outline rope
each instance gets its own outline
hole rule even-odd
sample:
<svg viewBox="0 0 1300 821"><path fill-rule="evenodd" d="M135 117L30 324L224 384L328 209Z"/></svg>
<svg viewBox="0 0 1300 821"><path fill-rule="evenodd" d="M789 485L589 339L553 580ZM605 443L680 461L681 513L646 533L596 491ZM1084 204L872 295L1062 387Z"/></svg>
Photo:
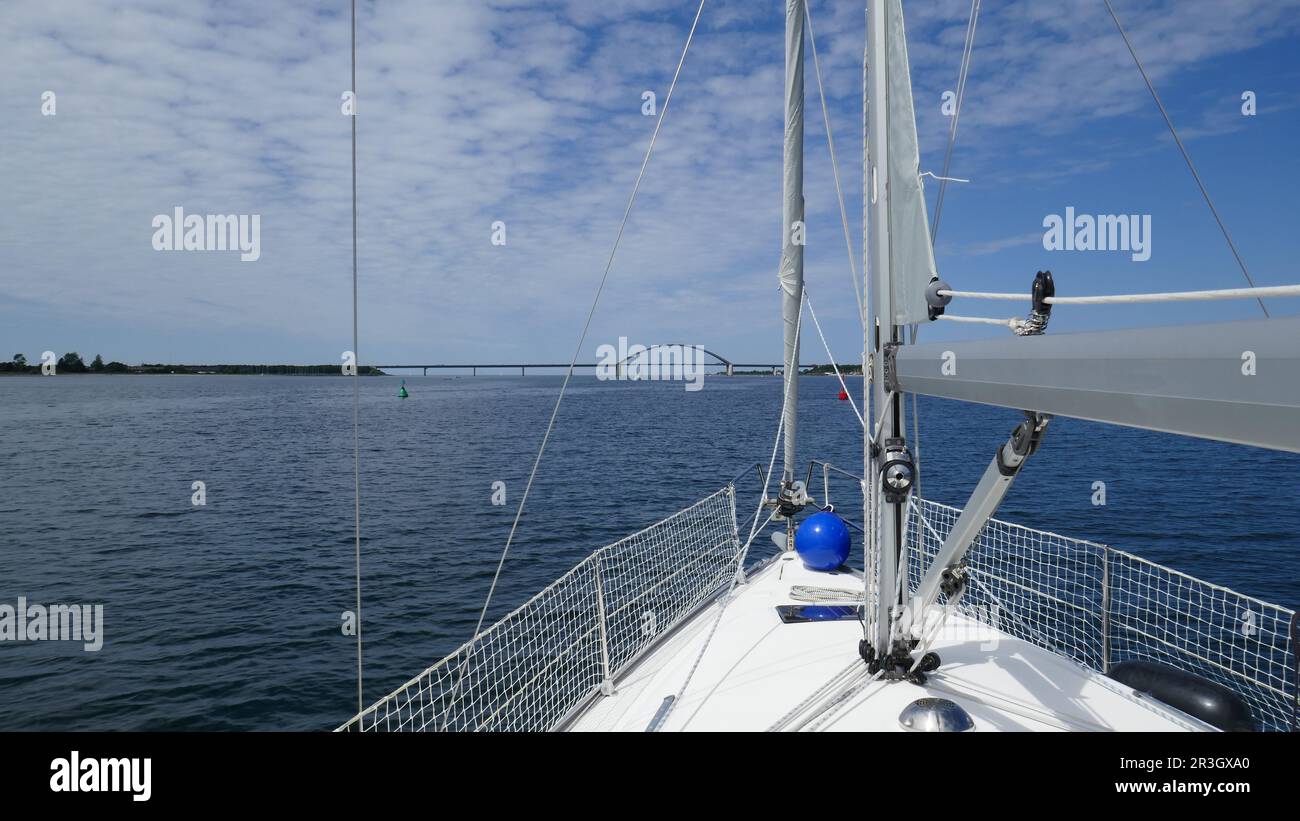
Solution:
<svg viewBox="0 0 1300 821"><path fill-rule="evenodd" d="M937 175L930 171L924 171L919 174L920 178L929 177L943 183L949 182L968 183L972 181L967 178L961 178Z"/></svg>
<svg viewBox="0 0 1300 821"><path fill-rule="evenodd" d="M913 498L910 504L915 513L918 520L930 533L939 545L943 545L944 539L920 512L919 507Z"/></svg>
<svg viewBox="0 0 1300 821"><path fill-rule="evenodd" d="M914 459L914 466L913 497L920 497L922 492L921 479L921 460L919 426L919 406L918 393L912 392L913 442L912 448ZM911 326L911 344L916 345L918 340L919 328L914 322Z"/></svg>
<svg viewBox="0 0 1300 821"><path fill-rule="evenodd" d="M977 317L969 317L953 315L946 313L937 317L939 319L956 322L972 324L985 324L996 325L1009 328L1013 328L1014 319L1000 319Z"/></svg>
<svg viewBox="0 0 1300 821"><path fill-rule="evenodd" d="M355 364L358 356L358 304L357 189L356 112L354 108L351 121L352 240L353 352L354 359L353 396L354 481L355 601L355 620L357 655L357 681L358 715L364 710L362 663L361 598L361 575L359 433L359 367ZM356 101L356 0L351 2L351 90L355 107Z"/></svg>
<svg viewBox="0 0 1300 821"><path fill-rule="evenodd" d="M869 440L872 445L879 440L882 428L888 414L890 404L896 395L896 391L889 391L886 395L880 415L877 419L875 426Z"/></svg>
<svg viewBox="0 0 1300 821"><path fill-rule="evenodd" d="M1144 67L1118 18L1110 0L1103 0L1110 15L1141 74L1203 197L1222 233L1248 284L1253 289L1255 285L1242 258L1195 167L1170 117ZM1255 296L1266 318L1270 316L1261 298Z"/></svg>
<svg viewBox="0 0 1300 821"><path fill-rule="evenodd" d="M789 401L789 390L793 380L786 380L783 392L783 402L762 495L754 515L754 521L749 536L737 555L737 569L718 609L718 613L705 640L676 696L648 729L649 732L658 732L671 714L676 705L681 702L692 679L716 632L740 577L748 550L756 535L772 521L778 512L776 507L762 525L758 525L758 515L767 496L767 485L772 475L779 446L781 442L785 417L784 409ZM800 291L799 311L796 318L795 335L798 339L802 317L802 308L806 300L806 288Z"/></svg>
<svg viewBox="0 0 1300 821"><path fill-rule="evenodd" d="M847 686L838 694L827 702L820 706L806 719L794 728L796 732L807 726L810 731L816 731L828 720L839 714L847 704L849 700L883 675L883 668L864 680Z"/></svg>
<svg viewBox="0 0 1300 821"><path fill-rule="evenodd" d="M783 389L783 399L780 418L778 422L777 432L769 462L769 467L765 476L763 494L755 514L755 522L767 495L767 487L774 470L775 461L783 430L785 415L785 409L789 402L790 387L795 380L786 380ZM798 339L800 334L802 317L802 308L806 300L806 288L801 290L799 309L796 319L795 338ZM793 363L794 353L792 350L790 359L784 363L787 368L794 364L797 378L797 364ZM751 539L755 531L751 530Z"/></svg>
<svg viewBox="0 0 1300 821"><path fill-rule="evenodd" d="M892 647L897 636L897 631L900 626L897 617L896 609L902 597L907 575L904 571L903 557L905 557L910 536L910 517L903 516L903 527L901 536L898 543L903 546L895 566L896 580L891 607L891 621L887 647Z"/></svg>
<svg viewBox="0 0 1300 821"><path fill-rule="evenodd" d="M851 601L857 603L861 598L861 590L804 585L795 585L790 588L790 597L798 601L814 603L837 602Z"/></svg>
<svg viewBox="0 0 1300 821"><path fill-rule="evenodd" d="M1042 301L1048 304L1096 305L1101 304L1129 304L1186 301L1203 301L1227 299L1300 296L1300 284L1275 286L1157 293L1063 297L1059 296L1047 297ZM938 295L974 299L1022 301L1032 298L1026 294L939 290Z"/></svg>
<svg viewBox="0 0 1300 821"><path fill-rule="evenodd" d="M862 78L861 121L862 131L861 196L862 275L868 300L872 299L872 272L869 263L870 204L872 196L872 178L869 153L869 107L868 91L870 47L864 36L862 58ZM875 493L869 482L871 459L871 448L874 443L872 432L868 431L863 442L863 478L861 485L864 501L864 524L866 528L864 539L864 602L863 637L867 638L874 634L875 618L871 591L876 577L875 520ZM869 417L873 416L871 398L874 376L872 355L870 351L870 328L864 328L861 358L863 374L863 415ZM864 8L864 17L870 13Z"/></svg>
<svg viewBox="0 0 1300 821"><path fill-rule="evenodd" d="M1030 316L1025 318L1015 317L1004 319L977 317L969 317L944 314L937 318L961 323L994 325L1007 328L1017 335L1022 336L1031 336L1040 335L1045 331L1047 315L1036 312L1031 312Z"/></svg>
<svg viewBox="0 0 1300 821"><path fill-rule="evenodd" d="M968 24L959 74L953 118L944 160L942 176L936 177L941 182L936 200L935 213L931 230L932 247L936 240L947 185L951 159L956 137L959 116L963 101L979 10L980 0L972 0L972 6ZM962 182L969 182L966 180L956 180Z"/></svg>
<svg viewBox="0 0 1300 821"><path fill-rule="evenodd" d="M522 496L466 654L466 658L471 657L524 510L530 492L574 370L577 359L585 342L591 323L610 273L615 257L666 115L676 86L703 12L706 0L701 0L689 32L630 196L601 278L565 376ZM447 705L452 705L468 665L462 665L455 684L449 694ZM451 716L449 708L446 715Z"/></svg>
<svg viewBox="0 0 1300 821"><path fill-rule="evenodd" d="M1108 731L1113 728L1094 721L1057 710L1049 712L1030 703L979 688L971 682L945 678L941 676L933 676L926 682L929 688L960 696L995 710L1000 710L1067 731Z"/></svg>
<svg viewBox="0 0 1300 821"><path fill-rule="evenodd" d="M950 612L956 605L955 601L949 601L948 605L941 608L941 613L934 626L923 638L916 654L915 660L909 669L909 673L916 671L930 650L946 622ZM918 614L922 619L922 631L925 635L924 625L925 621L924 614ZM960 599L961 595L957 594L956 600Z"/></svg>
<svg viewBox="0 0 1300 821"><path fill-rule="evenodd" d="M977 572L972 569L968 571L967 579L969 584L980 588L983 593L991 600L1000 613L1007 613L1018 622L1026 632L1032 634L1042 646L1059 656L1069 658L1069 654L1063 652L1042 633L1022 617L1018 611L1007 608L997 595L979 579ZM1001 629L993 625L988 625L996 629Z"/></svg>
<svg viewBox="0 0 1300 821"><path fill-rule="evenodd" d="M723 598L718 613L702 646L694 661L682 686L673 700L648 730L656 733L666 721L677 703L681 701L718 628L739 579L739 573L735 573L726 594ZM775 507L761 527L757 527L757 518L755 518L755 527L737 555L737 567L742 567L748 550L754 539L755 535L768 525L779 511Z"/></svg>
<svg viewBox="0 0 1300 821"><path fill-rule="evenodd" d="M863 665L861 660L855 660L820 686L811 694L775 722L768 728L767 732L778 732L783 730L794 718L802 713L811 705L847 679L862 671Z"/></svg>
<svg viewBox="0 0 1300 821"><path fill-rule="evenodd" d="M809 41L811 48L826 132L829 152L846 246L849 258L852 282L862 328L866 328L866 309L862 294L859 288L855 258L855 253L851 238L845 202L840 180L833 140L833 133L829 118L829 111L825 96L817 49L813 32L810 4L805 2L804 7Z"/></svg>
<svg viewBox="0 0 1300 821"><path fill-rule="evenodd" d="M857 407L838 367L817 319L810 299L807 295L805 287L804 293L810 314L834 372L845 394L849 397L848 401L864 430L866 425L862 414Z"/></svg>
<svg viewBox="0 0 1300 821"><path fill-rule="evenodd" d="M923 637L915 660L909 669L909 673L915 672L939 635L948 618L949 613L956 608L964 594L964 590L950 599L942 610L937 622L927 635L925 629L926 616L924 612L916 614L921 620ZM937 539L938 543L942 546L943 541L921 513L915 494L908 502L909 509L919 522ZM921 602L921 607L926 604Z"/></svg>

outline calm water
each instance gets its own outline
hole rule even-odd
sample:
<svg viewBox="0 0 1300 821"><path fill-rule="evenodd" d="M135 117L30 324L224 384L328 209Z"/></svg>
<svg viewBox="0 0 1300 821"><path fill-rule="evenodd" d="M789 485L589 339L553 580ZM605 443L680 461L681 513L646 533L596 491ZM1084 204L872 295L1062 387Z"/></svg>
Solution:
<svg viewBox="0 0 1300 821"><path fill-rule="evenodd" d="M352 384L341 377L63 377L0 378L0 603L103 603L105 646L95 654L68 643L0 643L0 729L331 729L355 710L355 644L340 632L340 614L353 605ZM559 377L407 378L411 399L397 400L397 378L361 379L363 582L367 703L379 698L469 637L560 382ZM999 514L1002 519L1107 543L1281 605L1300 605L1300 457L1057 419ZM669 383L611 383L575 376L499 588L491 618L510 610L597 547L697 500L770 453L781 394L777 378L712 378L695 394ZM922 484L927 497L959 505L1018 418L1015 412L922 399ZM802 452L860 473L861 431L832 378L805 377L801 385ZM742 515L752 509L757 490L751 475L740 496ZM506 481L509 505L491 506L491 484ZM833 485L833 496L855 510L850 481ZM1107 506L1092 506L1092 482L1107 482ZM207 506L190 504L194 480L207 483Z"/></svg>

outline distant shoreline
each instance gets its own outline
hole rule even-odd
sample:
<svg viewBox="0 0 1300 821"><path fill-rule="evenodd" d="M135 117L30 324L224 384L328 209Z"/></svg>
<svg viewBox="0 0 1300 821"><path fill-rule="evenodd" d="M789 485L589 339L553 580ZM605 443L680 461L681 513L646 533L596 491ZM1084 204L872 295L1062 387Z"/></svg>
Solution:
<svg viewBox="0 0 1300 821"><path fill-rule="evenodd" d="M110 363L100 368L85 367L78 369L56 368L55 375L104 375L108 376L137 375L292 375L315 376L344 376L341 365L168 365L158 364L124 365L120 363ZM0 377L11 376L42 376L41 365L25 365L21 369L13 367L13 363L0 363ZM360 376L388 376L384 371L370 366L358 366L357 371Z"/></svg>
<svg viewBox="0 0 1300 821"><path fill-rule="evenodd" d="M86 365L79 356L73 353L60 358L55 366L55 375L80 374L107 375L264 375L319 376L348 376L340 365L332 364L310 365L269 364L180 364L146 363L131 365L116 361L105 363L98 355L90 365ZM42 364L28 364L25 358L8 362L0 362L0 376L42 376ZM800 376L831 376L836 373L832 365L812 365L801 368ZM377 367L361 365L356 368L359 376L403 376L409 374L389 373ZM751 376L766 377L781 376L780 371L764 370L735 370L730 376ZM861 366L857 364L842 364L838 366L841 376L861 376ZM537 372L562 375L564 368L544 368L533 366ZM471 370L474 366L465 366L465 370ZM518 366L499 366L503 369ZM483 375L508 375L489 373Z"/></svg>
<svg viewBox="0 0 1300 821"><path fill-rule="evenodd" d="M55 375L103 375L107 376L160 375L203 376L266 375L313 376L345 376L337 365L323 366L228 366L224 369L203 368L191 366L128 366L126 370L97 370L74 371L58 370ZM0 370L0 378L7 377L41 376L39 365L22 371ZM360 365L358 376L411 376L408 374L391 374L377 368ZM730 377L781 377L779 372L774 374L769 371L735 371ZM829 368L825 370L801 370L800 376L835 376ZM478 376L487 377L519 376L511 373L485 373ZM860 372L841 368L841 376L860 376ZM563 375L563 368L549 372L530 375ZM458 373L445 373L436 375L457 378L466 375ZM708 378L725 377L726 373L709 373Z"/></svg>

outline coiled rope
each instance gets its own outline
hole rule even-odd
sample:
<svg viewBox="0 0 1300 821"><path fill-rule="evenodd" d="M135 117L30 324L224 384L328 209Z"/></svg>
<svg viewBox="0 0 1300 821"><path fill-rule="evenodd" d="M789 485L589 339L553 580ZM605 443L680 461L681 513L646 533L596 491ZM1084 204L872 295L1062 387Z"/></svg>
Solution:
<svg viewBox="0 0 1300 821"><path fill-rule="evenodd" d="M840 602L858 603L862 597L862 590L804 585L795 585L790 588L790 597L797 601L813 603Z"/></svg>

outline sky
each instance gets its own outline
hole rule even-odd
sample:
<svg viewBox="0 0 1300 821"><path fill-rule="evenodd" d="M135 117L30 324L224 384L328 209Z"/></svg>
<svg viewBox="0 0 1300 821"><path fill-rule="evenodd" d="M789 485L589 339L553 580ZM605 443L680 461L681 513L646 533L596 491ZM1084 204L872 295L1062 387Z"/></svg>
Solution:
<svg viewBox="0 0 1300 821"><path fill-rule="evenodd" d="M0 9L0 357L72 351L128 362L335 362L352 347L351 120L340 108L351 83L348 2L7 0ZM360 362L566 361L572 355L655 123L642 112L644 90L663 101L698 3L694 0L359 0L357 57L358 277ZM971 181L949 186L936 243L939 274L958 289L1027 292L1036 270L1051 268L1060 295L1242 287L1246 283L1100 0L983 1L950 174ZM677 342L703 345L736 361L779 361L783 2L708 0L580 360L593 361L600 344ZM1299 284L1292 199L1300 171L1300 0L1112 0L1258 285ZM807 82L807 289L837 361L858 361L861 337L810 51ZM810 5L855 250L861 237L862 3L813 0ZM955 88L971 0L905 0L923 170L940 173L949 129L942 94ZM1079 213L1151 215L1151 258L1138 263L1122 252L1045 250L1043 219L1069 207ZM228 251L155 251L153 220L177 207L189 214L259 214L262 252L255 262ZM1259 305L1246 301L1057 309L1051 332L1257 317ZM925 340L974 338L1007 333L996 328L935 323L921 330ZM1027 309L1020 304L968 301L951 312L1004 318ZM816 335L804 327L804 363L828 360ZM1274 299L1273 315L1300 314L1300 300ZM1241 112L1246 90L1255 92L1256 115ZM46 91L55 92L55 115L42 113ZM491 242L497 221L506 225L505 245Z"/></svg>

